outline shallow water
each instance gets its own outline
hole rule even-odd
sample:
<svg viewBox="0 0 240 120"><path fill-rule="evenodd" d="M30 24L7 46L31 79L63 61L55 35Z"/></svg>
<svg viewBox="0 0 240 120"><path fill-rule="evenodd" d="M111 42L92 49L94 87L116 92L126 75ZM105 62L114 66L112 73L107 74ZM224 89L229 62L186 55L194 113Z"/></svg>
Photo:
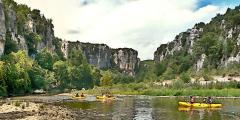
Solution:
<svg viewBox="0 0 240 120"><path fill-rule="evenodd" d="M87 98L87 101L83 100L72 102L64 102L64 106L65 105L71 108L80 109L87 113L88 112L94 112L94 116L85 116L91 118L101 119L105 119L122 120L120 119L129 120L235 120L233 119L240 120L240 99L214 99L214 103L222 103L224 108L216 109L194 109L178 108L178 102L188 100L185 98L169 98L142 96L127 96L125 97L118 97L116 100L100 101L97 100L92 97ZM196 100L201 101L201 98Z"/></svg>

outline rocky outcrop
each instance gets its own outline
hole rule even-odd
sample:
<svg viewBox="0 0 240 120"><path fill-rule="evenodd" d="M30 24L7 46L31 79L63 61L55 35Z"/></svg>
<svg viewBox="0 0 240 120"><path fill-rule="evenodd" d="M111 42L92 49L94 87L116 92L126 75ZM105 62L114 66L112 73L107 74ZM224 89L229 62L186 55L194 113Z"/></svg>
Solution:
<svg viewBox="0 0 240 120"><path fill-rule="evenodd" d="M102 69L107 69L112 67L111 59L112 59L111 49L106 45L104 44L99 44L83 43L79 43L81 44L81 48L88 61L88 63L92 64L93 65L97 66Z"/></svg>
<svg viewBox="0 0 240 120"><path fill-rule="evenodd" d="M116 69L124 73L134 76L137 69L139 65L140 60L138 57L138 52L135 50L129 48L125 48L113 49L108 46L104 44L96 44L77 42L72 42L62 41L62 45L61 49L64 54L64 56L66 59L68 55L71 50L76 50L81 49L83 54L84 54L87 59L88 63L100 68L101 69Z"/></svg>
<svg viewBox="0 0 240 120"><path fill-rule="evenodd" d="M0 55L2 55L4 51L5 41L6 32L5 19L5 15L2 3L2 1L0 0Z"/></svg>
<svg viewBox="0 0 240 120"><path fill-rule="evenodd" d="M114 65L118 67L119 69L125 73L129 74L130 75L134 76L135 74L136 69L139 67L140 59L138 57L138 52L135 50L127 48L121 48L113 50L113 60Z"/></svg>
<svg viewBox="0 0 240 120"><path fill-rule="evenodd" d="M196 66L196 70L198 71L203 68L204 63L206 56L205 54L202 54L199 60L197 61Z"/></svg>
<svg viewBox="0 0 240 120"><path fill-rule="evenodd" d="M239 20L240 10L240 6L238 6L234 9L228 9L226 13L222 15L218 14L217 16L213 18L211 22L207 24L201 23L196 24L192 29L189 29L185 32L183 32L176 36L174 40L173 41L166 44L162 44L155 52L154 55L154 59L156 62L160 62L164 60L169 56L175 55L173 54L175 53L183 53L186 55L194 55L195 53L194 59L194 63L192 66L198 71L203 68L205 60L206 59L208 59L207 62L211 62L213 63L207 63L212 65L215 67L226 67L231 64L234 63L240 63L240 25ZM217 43L209 43L210 44L214 44L215 50L219 47L220 47L219 52L218 50L217 56L212 57L208 55L210 53L203 53L207 51L202 47L197 49L201 51L197 54L198 56L197 57L195 52L194 54L193 48L196 47L196 43L200 40L201 40L202 36L210 36L208 35L213 34L215 35L213 39L217 39ZM215 58L214 62L210 61ZM220 45L216 47L216 44ZM200 50L201 48L203 51Z"/></svg>
<svg viewBox="0 0 240 120"><path fill-rule="evenodd" d="M176 52L177 52L185 48L189 54L192 54L193 46L196 40L197 41L199 39L200 35L203 31L203 28L200 28L196 26L194 28L190 29L189 29L185 32L183 32L176 36L174 40L173 41L166 44L162 44L159 48L158 47L156 52L155 50L154 56L154 60L157 61L162 62L160 61L164 60L167 56L175 54L173 53Z"/></svg>
<svg viewBox="0 0 240 120"><path fill-rule="evenodd" d="M126 73L130 75L134 75L139 63L138 54L136 50L125 48L117 49L113 49L104 44L93 44L89 43L73 42L61 41L61 39L55 38L54 33L52 21L45 18L44 15L41 15L39 10L32 10L26 6L17 5L14 1L9 0L4 2L5 3L0 3L0 28L1 26L0 33L0 55L3 54L5 45L5 39L14 41L20 50L26 51L30 56L34 58L36 53L46 48L52 53L57 53L62 52L63 57L68 58L69 51L77 49L81 49L83 54L86 56L88 63L98 67L101 69L116 69L122 72ZM18 17L20 17L22 21L19 21ZM23 11L16 11L21 10Z"/></svg>

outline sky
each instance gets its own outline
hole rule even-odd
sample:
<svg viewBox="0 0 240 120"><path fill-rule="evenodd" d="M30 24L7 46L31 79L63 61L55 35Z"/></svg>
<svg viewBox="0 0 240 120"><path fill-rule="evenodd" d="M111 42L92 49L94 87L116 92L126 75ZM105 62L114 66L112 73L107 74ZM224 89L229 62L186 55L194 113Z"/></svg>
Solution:
<svg viewBox="0 0 240 120"><path fill-rule="evenodd" d="M240 4L237 0L14 0L18 3L25 4L34 9L39 9L47 18L51 18L53 20L55 35L56 36L69 41L75 41L95 43L103 43L113 48L121 48L125 47L132 48L138 51L138 54L141 60L153 59L154 51L162 44L172 41L177 34L193 27L195 23L202 22L208 23L217 13L223 14L229 6L232 8Z"/></svg>

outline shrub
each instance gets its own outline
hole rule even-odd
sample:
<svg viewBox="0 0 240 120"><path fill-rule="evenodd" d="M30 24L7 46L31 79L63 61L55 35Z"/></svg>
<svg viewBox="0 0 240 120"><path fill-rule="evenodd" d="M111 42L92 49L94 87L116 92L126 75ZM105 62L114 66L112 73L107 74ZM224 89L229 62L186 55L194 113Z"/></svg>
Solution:
<svg viewBox="0 0 240 120"><path fill-rule="evenodd" d="M180 76L180 79L185 83L189 83L191 80L190 76L186 73L182 73Z"/></svg>

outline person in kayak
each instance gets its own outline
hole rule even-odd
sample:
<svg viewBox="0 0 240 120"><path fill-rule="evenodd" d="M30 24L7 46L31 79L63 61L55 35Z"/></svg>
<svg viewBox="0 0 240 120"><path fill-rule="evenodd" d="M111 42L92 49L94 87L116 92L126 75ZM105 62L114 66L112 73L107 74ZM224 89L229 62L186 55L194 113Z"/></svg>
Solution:
<svg viewBox="0 0 240 120"><path fill-rule="evenodd" d="M203 103L207 103L207 98L205 96L203 99Z"/></svg>
<svg viewBox="0 0 240 120"><path fill-rule="evenodd" d="M212 104L213 102L212 98L209 96L207 100L208 105L209 104Z"/></svg>
<svg viewBox="0 0 240 120"><path fill-rule="evenodd" d="M80 94L76 93L75 97L79 97L79 95Z"/></svg>
<svg viewBox="0 0 240 120"><path fill-rule="evenodd" d="M195 98L192 96L190 96L189 101L192 105L195 101Z"/></svg>
<svg viewBox="0 0 240 120"><path fill-rule="evenodd" d="M81 97L85 97L83 93L81 93Z"/></svg>

